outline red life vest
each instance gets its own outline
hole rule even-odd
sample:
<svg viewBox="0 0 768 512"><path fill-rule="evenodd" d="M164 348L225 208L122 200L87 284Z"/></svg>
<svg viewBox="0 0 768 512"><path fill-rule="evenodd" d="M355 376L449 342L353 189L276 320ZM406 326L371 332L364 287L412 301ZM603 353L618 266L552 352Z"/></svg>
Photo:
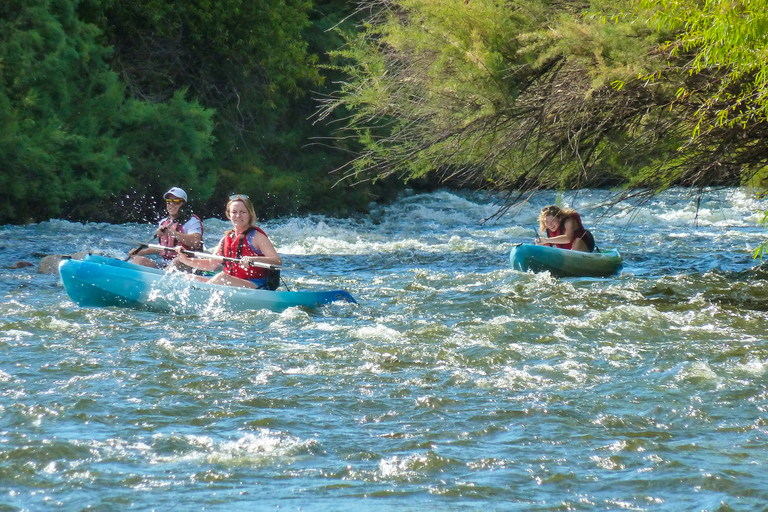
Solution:
<svg viewBox="0 0 768 512"><path fill-rule="evenodd" d="M249 234L255 231L267 236L265 232L257 227L250 227L239 236L236 236L234 230L227 233L223 239L220 254L225 257L239 259L245 256L265 256L262 252L254 248L248 239ZM227 274L242 279L257 279L266 278L267 272L265 268L248 265L242 266L236 263L229 261L225 261L223 270Z"/></svg>
<svg viewBox="0 0 768 512"><path fill-rule="evenodd" d="M572 218L577 222L578 226L574 233L573 238L568 242L564 244L553 244L556 246L563 249L572 249L574 240L583 237L586 230L583 225L580 216L576 211L567 217L561 220L559 228L556 232L552 232L547 228L547 238L551 238L557 236L565 234L565 222L567 218Z"/></svg>
<svg viewBox="0 0 768 512"><path fill-rule="evenodd" d="M191 251L202 250L202 244L195 247L191 247L178 241L176 238L171 236L170 231L185 233L184 226L191 218L195 218L200 222L201 230L201 240L203 233L203 226L200 218L193 214L189 217L179 217L174 221L171 217L167 217L160 222L160 226L169 228L165 235L159 237L160 246L173 247L180 245L185 249ZM176 257L176 251L161 251L162 259L169 261Z"/></svg>

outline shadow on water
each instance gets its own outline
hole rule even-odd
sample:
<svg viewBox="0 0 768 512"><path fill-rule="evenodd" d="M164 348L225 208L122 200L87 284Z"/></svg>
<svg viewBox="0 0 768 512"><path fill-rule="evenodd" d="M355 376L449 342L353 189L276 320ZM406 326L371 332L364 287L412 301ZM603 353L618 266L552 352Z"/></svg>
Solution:
<svg viewBox="0 0 768 512"><path fill-rule="evenodd" d="M716 305L730 309L743 309L755 311L768 311L768 269L764 266L759 266L751 269L739 271L721 271L715 270L700 274L688 274L684 276L666 277L656 282L649 290L642 292L643 297L649 302L657 306L666 305L671 307L691 303L694 299L698 301Z"/></svg>

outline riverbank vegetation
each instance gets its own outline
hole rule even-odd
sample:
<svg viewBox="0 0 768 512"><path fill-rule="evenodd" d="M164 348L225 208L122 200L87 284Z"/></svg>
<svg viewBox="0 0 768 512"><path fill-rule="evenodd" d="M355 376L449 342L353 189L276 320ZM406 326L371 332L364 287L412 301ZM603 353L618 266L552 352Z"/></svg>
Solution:
<svg viewBox="0 0 768 512"><path fill-rule="evenodd" d="M650 193L672 185L699 187L748 183L761 185L766 161L766 12L764 1L711 2L694 8L683 0L619 0L615 1L373 0L358 4L337 0L193 0L177 3L154 0L7 0L0 5L0 224L60 218L110 222L148 220L155 216L161 194L172 185L186 188L198 213L219 216L225 196L236 191L256 197L263 217L314 212L344 215L365 210L371 200L391 197L404 181L491 188L517 194L542 188L617 187L625 196Z"/></svg>
<svg viewBox="0 0 768 512"><path fill-rule="evenodd" d="M498 2L490 0L377 0L365 30L355 35L344 50L335 53L336 62L352 77L324 107L327 114L341 107L355 113L346 129L365 143L365 150L346 167L349 176L421 176L430 172L457 183L516 191L625 185L625 195L658 191L673 184L699 188L723 184L736 184L760 178L768 157L766 142L766 2L707 2L704 6L680 0L560 1L535 0Z"/></svg>
<svg viewBox="0 0 768 512"><path fill-rule="evenodd" d="M162 194L171 186L181 186L188 192L194 210L203 215L221 215L228 194L245 193L253 197L262 217L317 212L345 215L366 209L370 200L393 193L391 183L333 187L339 178L329 172L346 162L349 143L312 144L313 139L328 134L329 126L308 121L314 110L313 96L326 90L333 73L319 70L327 50L341 45L340 30L354 30L351 5L344 1L191 0L182 3L151 0L7 0L0 5L0 224L45 220L56 217L73 220L118 222L151 220L162 208Z"/></svg>

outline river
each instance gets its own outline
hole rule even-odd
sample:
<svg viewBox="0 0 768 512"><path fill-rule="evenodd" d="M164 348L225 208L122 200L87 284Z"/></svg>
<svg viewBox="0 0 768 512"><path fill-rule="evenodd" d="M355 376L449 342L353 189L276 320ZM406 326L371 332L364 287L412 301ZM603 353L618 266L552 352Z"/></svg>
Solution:
<svg viewBox="0 0 768 512"><path fill-rule="evenodd" d="M360 218L338 219L316 216L272 220L262 224L287 264L305 270L283 273L291 288L321 285L351 291L359 304L335 304L311 311L222 311L183 316L114 308L80 308L69 300L57 275L38 274L36 268L8 269L17 260L37 262L43 254L91 251L122 258L130 247L115 240L146 240L154 231L146 225L81 224L55 220L29 226L0 226L0 511L77 510L116 511L278 510L389 511L457 510L508 511L620 510L762 510L768 502L768 312L768 280L750 253L768 235L757 223L767 205L740 188L708 192L699 205L684 189L665 192L640 209L594 207L610 195L597 189L557 197L546 192L498 219L483 223L498 207L492 195L444 191L407 195ZM609 278L561 278L510 270L508 255L513 244L532 241L538 209L557 200L577 207L601 248L617 247L626 260L622 274ZM229 222L205 219L206 243L214 245Z"/></svg>

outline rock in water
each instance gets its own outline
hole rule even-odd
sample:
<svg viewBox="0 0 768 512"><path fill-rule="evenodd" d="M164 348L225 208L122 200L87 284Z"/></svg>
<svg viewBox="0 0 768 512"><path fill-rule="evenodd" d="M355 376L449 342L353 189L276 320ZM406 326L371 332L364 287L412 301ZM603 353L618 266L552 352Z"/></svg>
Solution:
<svg viewBox="0 0 768 512"><path fill-rule="evenodd" d="M72 255L46 255L41 261L38 267L38 273L49 274L58 274L58 264L64 259L74 259L81 260L89 253L85 252L79 252Z"/></svg>
<svg viewBox="0 0 768 512"><path fill-rule="evenodd" d="M17 269L34 266L34 264L26 261L19 261L8 267L10 269Z"/></svg>
<svg viewBox="0 0 768 512"><path fill-rule="evenodd" d="M68 257L63 255L46 255L41 261L38 267L38 273L45 274L54 274L58 273L58 266L59 262Z"/></svg>

